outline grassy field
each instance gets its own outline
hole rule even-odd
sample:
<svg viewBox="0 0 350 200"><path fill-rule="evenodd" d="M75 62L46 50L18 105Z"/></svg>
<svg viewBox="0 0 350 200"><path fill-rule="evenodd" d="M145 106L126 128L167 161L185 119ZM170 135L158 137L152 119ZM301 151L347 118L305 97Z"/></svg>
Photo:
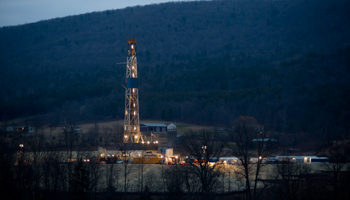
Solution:
<svg viewBox="0 0 350 200"><path fill-rule="evenodd" d="M179 122L181 123L176 123L177 128L178 132L178 136L190 131L207 130L212 129L212 127L206 126L202 126L194 125L183 123ZM99 122L98 124L101 128L106 127L113 128L119 126L123 126L124 122L124 120L115 120L117 121ZM143 120L139 122L141 123L139 124L146 123L163 124L168 125L173 123L169 121L144 120ZM88 123L86 124L80 124L79 127L81 129L86 133L92 128L96 125L93 123ZM159 141L160 144L166 144L167 140L166 135L162 134L156 133L155 134L157 138L155 140Z"/></svg>
<svg viewBox="0 0 350 200"><path fill-rule="evenodd" d="M193 131L208 130L213 129L213 127L207 126L201 126L195 125L179 122L176 123L177 128L177 133L178 135L182 135L186 133L187 132ZM113 129L118 127L122 127L124 123L124 120L111 120L109 121L101 121L97 122L98 125L100 130L103 130L105 128L111 128ZM37 130L40 135L41 131L46 137L51 137L55 136L57 138L63 137L63 127L56 127L50 134L50 130L49 127L44 127L44 129ZM156 136L156 138L152 138L148 136L143 138L147 141L156 140L157 140L161 146L162 145L167 144L167 135L164 133L154 133ZM76 125L76 128L81 129L85 134L90 132L91 129L94 129L95 125L95 123L91 122L93 123L81 123ZM144 123L165 124L163 125L175 124L175 123L170 121L148 120L142 120L141 119L140 124ZM17 123L22 124L23 120L19 119L13 121L13 123L19 122Z"/></svg>
<svg viewBox="0 0 350 200"><path fill-rule="evenodd" d="M178 134L181 135L186 132L193 131L204 130L208 130L214 128L210 126L202 126L178 122L175 123L170 121L148 120L140 120L140 124L145 123L152 123L169 125L170 124L175 124L177 127ZM101 121L97 122L100 128L107 127L112 128L120 126L123 126L124 122L124 120L112 120L108 121ZM95 123L79 123L81 124L77 124L77 128L81 129L85 133L95 126ZM23 125L26 120L30 118L31 117L27 118L20 118L12 120L7 122L8 126L12 124L19 124ZM62 133L63 131L63 127L56 127L52 132L53 134ZM44 127L43 131L44 135L50 133L50 129L48 127ZM0 124L2 127L4 122L1 121Z"/></svg>
<svg viewBox="0 0 350 200"><path fill-rule="evenodd" d="M206 126L201 126L183 123L181 122L176 123L176 124L179 136L180 135L184 134L183 133L191 131L206 130L212 129L214 127ZM112 128L120 126L123 126L124 122L124 120L116 120L112 121L105 121L97 122L100 128L107 127ZM82 124L78 124L77 127L82 130L85 134L86 133L92 128L94 128L95 124L96 123L84 123ZM173 123L174 122L166 121L146 120L142 120L141 119L140 124L145 123L150 123L163 124L168 125ZM53 134L62 132L62 127L58 127L52 132L55 133ZM49 129L45 127L44 132L45 133L49 133Z"/></svg>

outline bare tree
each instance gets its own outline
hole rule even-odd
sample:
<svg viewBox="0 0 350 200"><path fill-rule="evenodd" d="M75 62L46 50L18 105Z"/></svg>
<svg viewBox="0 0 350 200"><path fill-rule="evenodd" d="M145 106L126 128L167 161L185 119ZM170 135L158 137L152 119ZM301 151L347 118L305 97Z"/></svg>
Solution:
<svg viewBox="0 0 350 200"><path fill-rule="evenodd" d="M106 146L110 144L112 133L113 135L113 129L109 127L102 127L102 137L104 141L104 143Z"/></svg>
<svg viewBox="0 0 350 200"><path fill-rule="evenodd" d="M342 178L340 176L342 169L343 171L346 165L350 160L350 144L349 140L343 140L345 139L341 140L336 140L328 141L327 146L325 150L325 153L329 156L330 162L324 164L325 169L332 172L333 174L333 179L331 184L332 190L334 193L334 199L339 199L341 195L342 191L342 181L338 181Z"/></svg>
<svg viewBox="0 0 350 200"><path fill-rule="evenodd" d="M144 179L145 183L145 188L144 186L143 192L152 192L157 191L157 182L160 180L157 180L157 178L156 174L152 171L151 171L146 174Z"/></svg>
<svg viewBox="0 0 350 200"><path fill-rule="evenodd" d="M138 168L139 175L138 176L138 182L139 180L138 186L138 190L139 192L143 192L144 188L143 189L144 181L144 151L142 148L141 154L137 155L140 157L141 155L141 163L139 163Z"/></svg>
<svg viewBox="0 0 350 200"><path fill-rule="evenodd" d="M98 138L100 130L100 127L96 120L93 127L91 127L88 132L87 137L88 137L87 139L90 146L94 146L98 144Z"/></svg>
<svg viewBox="0 0 350 200"><path fill-rule="evenodd" d="M78 163L75 165L72 171L69 176L70 190L71 192L75 194L76 197L81 199L82 198L86 199L87 197L87 193L90 189L90 182L89 178L90 174L88 172L87 166L85 166L85 164L82 159L79 159Z"/></svg>
<svg viewBox="0 0 350 200"><path fill-rule="evenodd" d="M43 180L44 189L51 192L53 194L58 194L59 191L64 191L64 187L63 186L65 181L64 178L63 174L65 173L65 167L67 166L63 166L60 164L62 160L63 159L61 154L52 147L49 148L53 150L51 151L46 152L45 158L42 165L43 177L42 182Z"/></svg>
<svg viewBox="0 0 350 200"><path fill-rule="evenodd" d="M309 166L301 163L297 163L289 161L285 161L277 164L274 167L274 171L272 187L272 192L277 196L271 197L274 198L292 200L298 199L302 199L312 194L307 186L314 185L312 184L307 185L307 181L310 177L311 170Z"/></svg>
<svg viewBox="0 0 350 200"><path fill-rule="evenodd" d="M69 171L69 178L68 176L69 187L70 191L79 199L83 198L87 198L91 199L93 193L97 192L98 190L98 183L100 178L99 178L101 174L99 168L100 168L98 164L94 162L87 162L86 159L87 158L92 156L88 153L84 152L78 152L77 156L78 158L78 162L74 165L73 169Z"/></svg>
<svg viewBox="0 0 350 200"><path fill-rule="evenodd" d="M174 166L170 166L166 168L167 169L162 168L162 172L163 186L165 190L169 193L169 198L172 199L182 199L183 194L185 191L186 186L185 182L186 178L185 171L185 167L180 167L178 165Z"/></svg>
<svg viewBox="0 0 350 200"><path fill-rule="evenodd" d="M42 117L43 116L36 116L31 119L31 123L34 128L35 132L35 135L38 136L38 134L41 134L40 137L42 137L42 134L43 129L45 122ZM41 130L41 133L40 132Z"/></svg>
<svg viewBox="0 0 350 200"><path fill-rule="evenodd" d="M272 152L273 148L267 142L266 136L266 132L259 126L254 118L250 117L240 117L240 119L235 122L233 128L228 134L227 138L229 142L226 143L226 145L231 151L233 155L239 159L239 167L235 174L242 176L245 181L246 200L257 199L261 194L263 190L261 190L258 194L257 190L259 178L263 164L263 158L267 157ZM257 159L256 163L252 166L251 158L255 158ZM255 180L254 181L252 186L251 180ZM253 187L253 190L250 189Z"/></svg>
<svg viewBox="0 0 350 200"><path fill-rule="evenodd" d="M47 121L49 129L50 135L51 137L52 131L54 131L56 129L59 124L60 119L59 118L58 114L54 112L52 113L50 113L47 117Z"/></svg>
<svg viewBox="0 0 350 200"><path fill-rule="evenodd" d="M64 138L66 145L66 149L68 158L71 159L72 159L72 154L74 147L76 147L79 137L78 133L75 131L76 127L76 125L75 124L71 124L71 125L63 127Z"/></svg>
<svg viewBox="0 0 350 200"><path fill-rule="evenodd" d="M128 178L130 177L128 177L133 170L133 166L128 162L126 158L128 157L126 156L130 157L127 155L126 148L126 144L128 143L124 143L124 148L123 155L124 165L123 163L124 167L123 175L124 177L124 193L126 193L129 187L128 182L129 184L129 180Z"/></svg>
<svg viewBox="0 0 350 200"><path fill-rule="evenodd" d="M20 179L23 175L22 173L25 169L24 162L25 158L23 152L24 149L18 150L18 146L15 148L10 139L5 137L0 137L0 190L1 194L5 197L7 196L11 196L18 199L23 198L28 190L24 190L25 185L25 179ZM24 189L22 190L18 190L19 186ZM1 131L0 134L2 135L4 132ZM16 152L16 148L18 151Z"/></svg>
<svg viewBox="0 0 350 200"><path fill-rule="evenodd" d="M106 191L109 193L113 193L115 192L117 188L116 181L118 178L118 168L115 168L115 164L110 164L106 165Z"/></svg>
<svg viewBox="0 0 350 200"><path fill-rule="evenodd" d="M182 144L181 149L183 154L194 158L199 161L198 165L194 163L190 163L187 173L192 173L198 179L200 184L199 193L205 197L216 189L215 186L218 184L220 175L220 170L217 169L219 165L210 165L209 161L214 158L218 159L221 155L224 147L221 135L216 131L207 131L204 130L196 132L192 132L184 136L184 141Z"/></svg>
<svg viewBox="0 0 350 200"><path fill-rule="evenodd" d="M28 151L30 151L30 156L26 156L26 163L32 168L31 171L33 177L32 182L32 189L37 190L39 190L41 180L43 176L43 172L39 167L43 160L43 155L42 151L44 150L44 138L42 137L36 137L30 139L26 141L25 146L24 148Z"/></svg>

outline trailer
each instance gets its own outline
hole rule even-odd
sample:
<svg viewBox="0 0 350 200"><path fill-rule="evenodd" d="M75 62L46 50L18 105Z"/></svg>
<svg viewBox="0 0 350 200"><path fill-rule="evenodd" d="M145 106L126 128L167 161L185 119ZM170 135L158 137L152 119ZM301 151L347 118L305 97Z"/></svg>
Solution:
<svg viewBox="0 0 350 200"><path fill-rule="evenodd" d="M304 163L308 164L323 163L329 163L329 158L327 157L310 156L309 156L305 156L304 159Z"/></svg>
<svg viewBox="0 0 350 200"><path fill-rule="evenodd" d="M221 164L226 165L232 165L240 163L240 160L236 157L220 157L218 162Z"/></svg>

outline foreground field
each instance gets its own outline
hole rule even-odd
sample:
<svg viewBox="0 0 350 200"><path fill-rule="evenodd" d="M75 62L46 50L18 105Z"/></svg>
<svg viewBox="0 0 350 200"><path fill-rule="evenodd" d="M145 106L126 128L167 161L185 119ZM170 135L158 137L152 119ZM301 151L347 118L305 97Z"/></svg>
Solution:
<svg viewBox="0 0 350 200"><path fill-rule="evenodd" d="M44 173L48 169L44 166L50 166L53 168L60 168L61 176L68 176L66 177L61 177L68 180L70 178L68 174L75 174L73 170L79 170L77 162L67 162L69 155L72 158L76 158L80 157L85 158L90 158L91 162L85 162L81 168L88 172L89 177L88 181L95 182L97 190L103 190L111 183L117 192L122 192L126 189L129 192L140 192L143 187L147 186L151 192L162 192L166 190L165 182L172 181L171 179L181 178L186 170L190 170L200 166L152 164L115 164L97 163L93 162L98 157L99 151L93 151L79 152L75 151L71 152L63 151L59 152L41 152L35 154L31 152L25 153L25 158L32 163L35 156L43 158L38 160L41 164L34 166ZM241 173L241 165L217 165L216 168L220 173L218 180L218 187L216 192L221 193L237 191L242 191L245 187L245 183ZM277 164L265 164L261 169L260 179L265 180L271 180L276 178L276 170ZM301 164L300 166L308 167L309 173L315 173L321 170L324 170L325 164ZM44 163L45 158L51 156L63 159L59 162ZM263 187L262 182L258 182L258 187ZM55 174L54 170L49 170L52 176ZM257 164L251 164L251 168L254 169ZM107 153L113 153L111 150ZM171 175L171 173L176 173L175 175Z"/></svg>
<svg viewBox="0 0 350 200"><path fill-rule="evenodd" d="M170 169L173 169L177 167L179 171L183 170L187 166L175 165L171 165L171 166L159 164L128 164L125 169L125 164L101 164L100 166L101 174L106 174L108 169L112 167L115 173L115 178L114 180L117 185L117 188L123 188L124 183L125 179L125 171L127 175L127 186L129 192L138 192L141 179L145 182L143 184L148 186L152 192L161 192L166 190L164 183L164 173L168 173ZM221 173L219 180L220 182L219 187L216 192L221 193L229 192L238 191L244 190L245 186L245 182L239 174L240 169L238 165L223 165L218 167ZM265 165L262 169L261 175L260 179L273 179L276 165ZM307 165L312 173L322 170L324 166L321 164L315 164L311 165ZM103 182L107 181L104 177L99 181ZM263 187L263 183L259 183L259 187Z"/></svg>

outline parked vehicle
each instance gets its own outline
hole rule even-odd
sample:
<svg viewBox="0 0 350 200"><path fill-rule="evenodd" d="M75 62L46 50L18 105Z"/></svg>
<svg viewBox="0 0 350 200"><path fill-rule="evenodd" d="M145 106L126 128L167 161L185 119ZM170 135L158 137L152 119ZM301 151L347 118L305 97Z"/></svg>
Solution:
<svg viewBox="0 0 350 200"><path fill-rule="evenodd" d="M209 165L212 166L216 164L219 160L216 158L210 158L209 161Z"/></svg>
<svg viewBox="0 0 350 200"><path fill-rule="evenodd" d="M120 160L118 160L117 159L116 164L124 164L124 161Z"/></svg>
<svg viewBox="0 0 350 200"><path fill-rule="evenodd" d="M273 157L268 157L267 159L267 163L270 164L277 164L279 162L278 159L279 158Z"/></svg>
<svg viewBox="0 0 350 200"><path fill-rule="evenodd" d="M220 158L219 159L219 163L225 165L233 165L241 162L240 161L237 157L222 157Z"/></svg>
<svg viewBox="0 0 350 200"><path fill-rule="evenodd" d="M257 164L259 161L260 159L261 161L261 163L266 163L266 158L250 158L250 161L249 162L253 164Z"/></svg>

